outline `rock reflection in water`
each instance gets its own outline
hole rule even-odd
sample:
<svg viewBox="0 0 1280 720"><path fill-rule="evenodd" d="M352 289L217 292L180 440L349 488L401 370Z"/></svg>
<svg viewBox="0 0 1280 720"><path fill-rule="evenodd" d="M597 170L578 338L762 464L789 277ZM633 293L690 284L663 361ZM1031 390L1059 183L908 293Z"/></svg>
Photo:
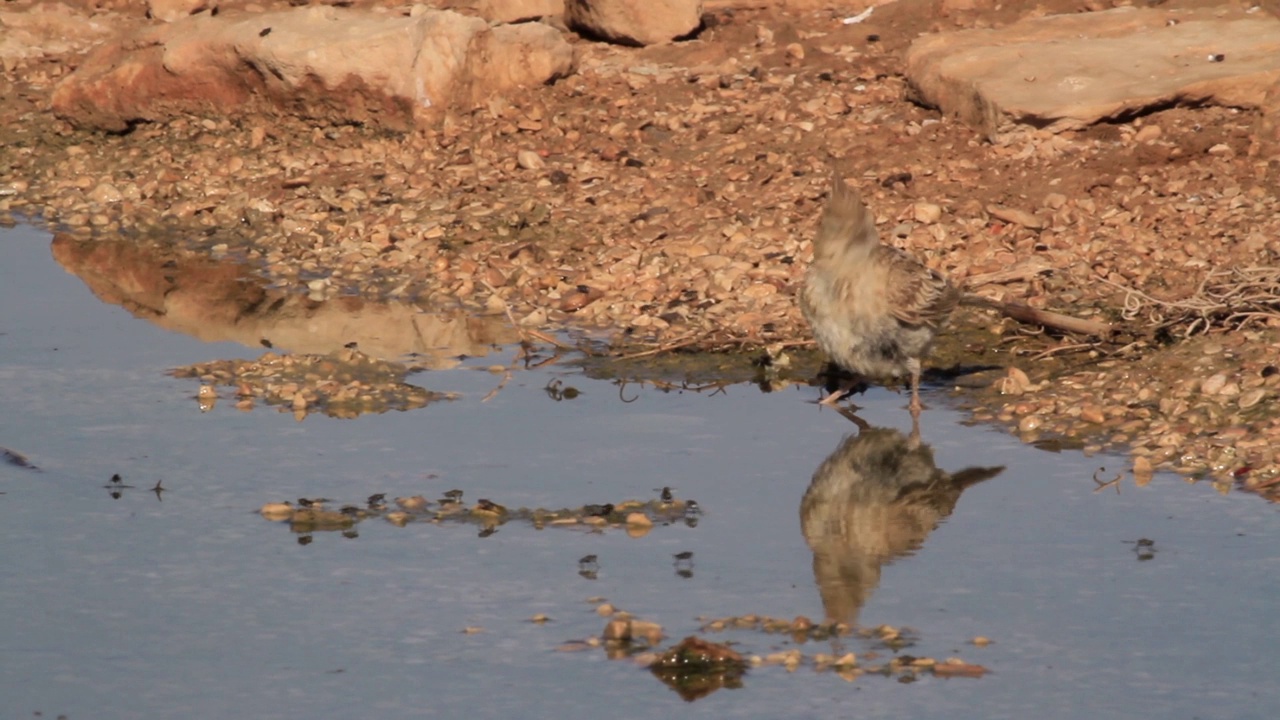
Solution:
<svg viewBox="0 0 1280 720"><path fill-rule="evenodd" d="M873 427L849 413L849 418L859 425L859 433L846 438L815 472L800 506L801 529L814 555L814 573L828 621L855 624L861 607L879 584L882 565L916 551L939 523L950 514L964 489L1000 474L1004 467L973 467L950 474L936 467L932 449L921 441L917 432L907 435L895 429Z"/></svg>
<svg viewBox="0 0 1280 720"><path fill-rule="evenodd" d="M375 357L392 359L418 353L415 364L432 370L456 366L459 355L484 356L496 345L514 343L519 337L502 316L472 316L459 309L451 312L428 312L408 302L374 301L359 297L341 297L319 301L294 293L266 288L246 263L197 257L166 244L142 241L91 240L60 233L52 241L52 255L67 271L79 277L100 300L123 308L168 330L190 335L206 342L233 341L258 350L264 344L289 352L327 354L355 342L360 350Z"/></svg>

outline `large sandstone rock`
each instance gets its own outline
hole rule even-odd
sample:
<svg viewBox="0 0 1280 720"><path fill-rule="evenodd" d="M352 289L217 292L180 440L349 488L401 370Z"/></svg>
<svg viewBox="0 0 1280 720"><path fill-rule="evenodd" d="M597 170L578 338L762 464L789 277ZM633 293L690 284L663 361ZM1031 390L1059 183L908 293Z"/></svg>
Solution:
<svg viewBox="0 0 1280 720"><path fill-rule="evenodd" d="M565 0L445 0L441 7L447 9L466 11L473 13L490 22L503 23L512 23L552 16L560 16L564 13Z"/></svg>
<svg viewBox="0 0 1280 720"><path fill-rule="evenodd" d="M399 129L434 120L449 106L473 107L487 96L549 81L573 71L573 50L556 29L537 23L491 27L483 20L445 11L417 11L407 16L321 6L249 15L203 14L139 30L133 35L97 48L54 90L52 108L60 116L80 126L121 132L137 121L157 121L183 113L214 115L261 109L283 110L316 120L339 123L356 122Z"/></svg>
<svg viewBox="0 0 1280 720"><path fill-rule="evenodd" d="M1280 158L1280 77L1267 89L1260 107L1260 112L1253 129L1253 137L1249 151L1250 156L1272 159Z"/></svg>
<svg viewBox="0 0 1280 720"><path fill-rule="evenodd" d="M639 46L669 42L676 38L690 34L701 25L702 0L647 0L640 2L633 0L565 0L565 20L570 27L586 34L622 44Z"/></svg>
<svg viewBox="0 0 1280 720"><path fill-rule="evenodd" d="M1280 76L1280 19L1225 9L1197 11L1120 9L1102 12L1052 16L1024 20L1004 28L955 32L921 37L907 52L907 75L917 99L956 117L992 136L1020 123L1060 131L1167 106L1212 104L1251 108L1259 106L1268 87Z"/></svg>
<svg viewBox="0 0 1280 720"><path fill-rule="evenodd" d="M84 51L112 35L116 30L119 16L94 16L57 3L12 9L0 5L0 60L7 70L12 70L21 61Z"/></svg>

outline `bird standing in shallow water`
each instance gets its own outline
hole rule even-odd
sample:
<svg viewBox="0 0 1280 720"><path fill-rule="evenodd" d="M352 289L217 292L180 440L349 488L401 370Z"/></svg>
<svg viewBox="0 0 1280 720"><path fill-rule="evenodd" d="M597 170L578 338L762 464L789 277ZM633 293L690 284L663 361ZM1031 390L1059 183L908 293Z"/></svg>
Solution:
<svg viewBox="0 0 1280 720"><path fill-rule="evenodd" d="M927 355L935 337L960 300L960 292L942 275L929 269L899 249L880 244L874 220L857 192L849 188L838 174L833 172L831 193L814 242L814 255L801 296L801 308L813 331L817 344L834 364L857 375L875 379L910 377L912 416L918 417L921 407L918 391L923 358ZM846 394L847 386L823 399L822 404L834 405Z"/></svg>

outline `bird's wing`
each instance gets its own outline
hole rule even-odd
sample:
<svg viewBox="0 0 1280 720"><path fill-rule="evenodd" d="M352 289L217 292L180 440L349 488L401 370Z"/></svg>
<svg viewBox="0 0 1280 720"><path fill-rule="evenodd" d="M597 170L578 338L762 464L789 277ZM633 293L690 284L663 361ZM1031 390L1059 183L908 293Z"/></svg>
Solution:
<svg viewBox="0 0 1280 720"><path fill-rule="evenodd" d="M881 246L876 261L884 266L886 275L886 285L890 311L897 320L907 325L937 327L943 324L959 302L960 293L944 276L927 268L900 250L886 246Z"/></svg>

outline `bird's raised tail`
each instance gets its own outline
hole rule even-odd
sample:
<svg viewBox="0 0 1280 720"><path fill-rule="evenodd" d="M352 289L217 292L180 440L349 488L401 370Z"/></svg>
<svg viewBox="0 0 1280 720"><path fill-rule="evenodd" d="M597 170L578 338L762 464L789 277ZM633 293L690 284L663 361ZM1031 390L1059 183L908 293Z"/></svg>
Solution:
<svg viewBox="0 0 1280 720"><path fill-rule="evenodd" d="M998 466L996 467L976 467L966 468L955 473L950 476L951 483L955 487L962 490L999 475L1005 468L1004 466Z"/></svg>
<svg viewBox="0 0 1280 720"><path fill-rule="evenodd" d="M875 245L878 241L874 217L862 201L859 193L848 186L838 172L833 169L831 177L831 190L814 243L815 257L837 254L847 248L859 245Z"/></svg>

